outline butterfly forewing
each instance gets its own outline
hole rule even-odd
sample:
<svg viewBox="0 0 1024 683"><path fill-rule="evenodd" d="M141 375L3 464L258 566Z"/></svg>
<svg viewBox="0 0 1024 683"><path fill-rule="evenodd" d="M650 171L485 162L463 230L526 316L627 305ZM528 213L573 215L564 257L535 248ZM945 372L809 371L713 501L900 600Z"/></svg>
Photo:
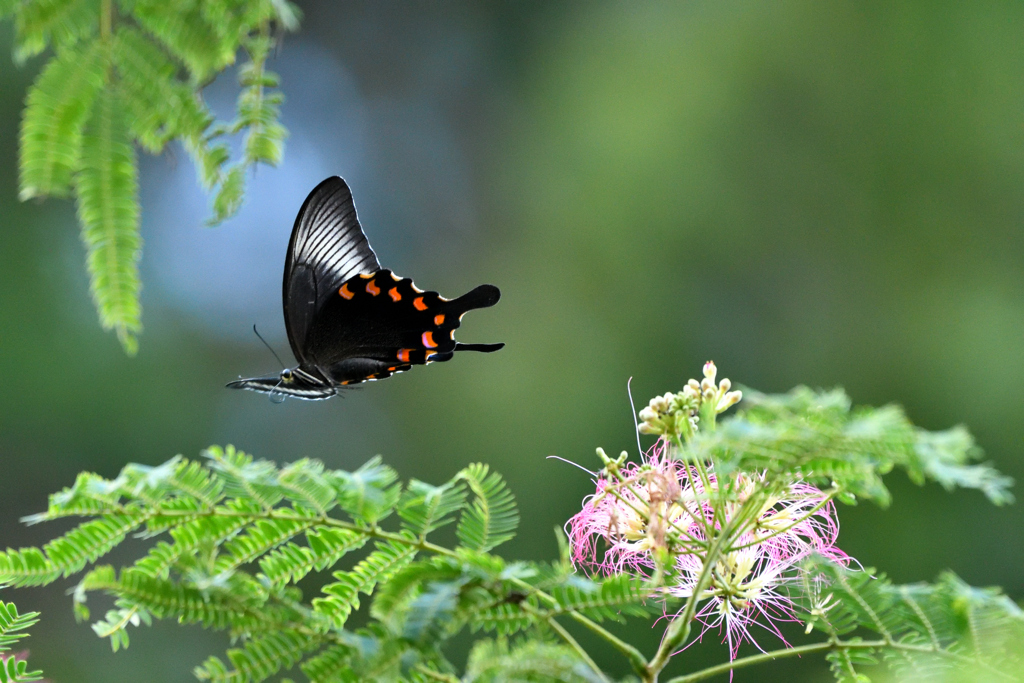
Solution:
<svg viewBox="0 0 1024 683"><path fill-rule="evenodd" d="M283 285L283 299L286 328L293 352L300 364L305 362L306 339L317 313L346 280L360 273L373 273L381 267L359 224L351 193L343 178L331 177L319 184L309 195L298 213L287 252Z"/></svg>

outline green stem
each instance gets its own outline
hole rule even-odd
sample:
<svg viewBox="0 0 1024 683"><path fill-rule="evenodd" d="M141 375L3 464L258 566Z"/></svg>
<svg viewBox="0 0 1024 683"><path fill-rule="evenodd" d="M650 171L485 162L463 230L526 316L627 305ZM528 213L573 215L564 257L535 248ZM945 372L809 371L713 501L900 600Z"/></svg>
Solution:
<svg viewBox="0 0 1024 683"><path fill-rule="evenodd" d="M710 576L713 563L717 560L717 556L724 538L720 536L711 547L695 586L684 607L683 613L673 619L666 630L656 654L649 662L643 676L645 683L654 683L657 679L659 673L667 664L673 653L688 637L690 630L690 625L696 610L700 595Z"/></svg>
<svg viewBox="0 0 1024 683"><path fill-rule="evenodd" d="M100 7L100 37L103 42L108 42L112 34L113 12L113 7L112 0L101 0Z"/></svg>
<svg viewBox="0 0 1024 683"><path fill-rule="evenodd" d="M626 657L635 671L642 675L647 666L647 661L639 650L614 635L592 620L577 611L569 611L564 613L589 630L606 641ZM509 580L518 587L537 596L550 605L559 606L558 600L544 591L533 586L521 579L513 577Z"/></svg>
<svg viewBox="0 0 1024 683"><path fill-rule="evenodd" d="M105 628L101 630L96 630L97 635L101 638L110 637L112 634L125 628L135 614L137 614L139 609L139 605L136 605L125 612L121 619L116 623L108 628Z"/></svg>
<svg viewBox="0 0 1024 683"><path fill-rule="evenodd" d="M428 678L432 680L445 682L446 683L461 683L461 679L455 676L435 671L421 664L417 664L414 668Z"/></svg>
<svg viewBox="0 0 1024 683"><path fill-rule="evenodd" d="M230 510L222 508L215 508L199 512L183 510L161 510L152 515L156 517L224 517L247 518L254 520L267 519L288 521L311 522L316 525L333 527L362 533L370 537L405 544L419 549L454 558L459 558L459 554L454 551L421 539L408 537L401 534L385 531L376 526L369 527L333 518L324 514L316 517L289 513L276 508L259 513Z"/></svg>
<svg viewBox="0 0 1024 683"><path fill-rule="evenodd" d="M589 655L568 631L552 617L547 617L543 620L556 632L596 674L603 681L607 683L608 679L600 668ZM532 611L527 607L524 602L524 608L528 611Z"/></svg>
<svg viewBox="0 0 1024 683"><path fill-rule="evenodd" d="M654 683L662 669L666 666L672 655L688 638L692 621L702 594L710 579L712 571L727 540L731 538L736 526L745 516L752 505L758 504L756 496L752 496L743 502L733 519L723 528L710 547L700 574L691 594L688 599L681 614L672 620L665 632L658 650L647 666L642 679L647 683Z"/></svg>
<svg viewBox="0 0 1024 683"><path fill-rule="evenodd" d="M987 666L976 660L930 646L913 645L884 640L850 642L832 641L782 649L745 657L688 674L670 679L665 683L694 683L738 669L779 659L832 650L857 650L883 648L888 648L902 651L931 654L963 663L983 667L1004 680L1014 680L1014 677Z"/></svg>
<svg viewBox="0 0 1024 683"><path fill-rule="evenodd" d="M689 674L672 678L665 683L694 683L718 675L727 673L745 667L799 655L827 651L833 648L835 644L827 642L777 650L741 658L722 664L714 666ZM869 648L884 645L884 641L877 641L858 644L848 649Z"/></svg>

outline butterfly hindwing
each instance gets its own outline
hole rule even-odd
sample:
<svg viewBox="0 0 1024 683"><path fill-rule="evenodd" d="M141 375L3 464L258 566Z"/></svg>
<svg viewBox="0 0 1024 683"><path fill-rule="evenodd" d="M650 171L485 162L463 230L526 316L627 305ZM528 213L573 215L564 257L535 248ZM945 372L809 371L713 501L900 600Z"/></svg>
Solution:
<svg viewBox="0 0 1024 683"><path fill-rule="evenodd" d="M283 286L283 298L286 328L293 352L300 363L305 362L306 338L319 311L345 281L360 273L373 273L381 267L360 226L350 190L344 180L338 177L332 177L323 181L309 194L296 217L286 257Z"/></svg>
<svg viewBox="0 0 1024 683"><path fill-rule="evenodd" d="M371 274L360 274L343 283L321 309L309 331L307 349L309 360L327 371L333 380L347 385L368 379L380 379L408 369L413 365L449 360L457 350L494 351L502 345L459 345L453 336L467 310L494 305L500 296L496 287L484 285L455 300L447 300L436 292L419 290L410 279L397 277L388 269Z"/></svg>

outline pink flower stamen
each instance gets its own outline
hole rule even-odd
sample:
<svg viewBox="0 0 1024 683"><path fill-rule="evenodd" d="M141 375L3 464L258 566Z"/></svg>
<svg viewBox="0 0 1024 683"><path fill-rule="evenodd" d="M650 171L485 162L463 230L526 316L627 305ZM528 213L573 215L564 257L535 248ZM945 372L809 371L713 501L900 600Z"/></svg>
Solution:
<svg viewBox="0 0 1024 683"><path fill-rule="evenodd" d="M749 496L761 490L764 474L730 474L728 501L717 497L719 483L710 465L688 465L668 457L666 440L660 438L639 464L625 463L614 476L598 476L595 494L585 499L582 510L566 524L574 564L591 574L607 576L626 572L651 579L657 568L655 550L667 551L675 561L676 580L661 591L681 599L691 596L704 569L709 529L719 531L731 523ZM782 622L798 620L787 588L800 578L800 563L814 553L848 566L850 558L835 545L839 530L835 507L827 493L805 482L794 483L779 495L767 499L716 559L709 581L698 597L703 603L694 616L703 626L698 641L710 630L719 629L734 659L742 642L748 641L761 650L750 630L760 626L786 643L778 626Z"/></svg>

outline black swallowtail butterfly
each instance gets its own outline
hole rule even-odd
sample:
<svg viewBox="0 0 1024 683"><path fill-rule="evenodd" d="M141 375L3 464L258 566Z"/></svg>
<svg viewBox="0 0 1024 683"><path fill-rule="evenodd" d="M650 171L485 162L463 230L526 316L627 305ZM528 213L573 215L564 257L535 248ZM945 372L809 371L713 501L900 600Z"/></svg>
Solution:
<svg viewBox="0 0 1024 683"><path fill-rule="evenodd" d="M499 288L485 284L454 300L445 299L436 292L419 290L410 278L400 278L387 269L382 269L360 226L349 187L340 177L330 177L319 184L307 197L296 218L287 252L283 283L283 306L287 335L298 366L273 376L243 379L228 383L228 387L313 400L331 398L340 387L388 377L417 365L450 360L457 350L494 352L505 344L464 344L456 342L453 335L466 311L492 306L500 299Z"/></svg>

